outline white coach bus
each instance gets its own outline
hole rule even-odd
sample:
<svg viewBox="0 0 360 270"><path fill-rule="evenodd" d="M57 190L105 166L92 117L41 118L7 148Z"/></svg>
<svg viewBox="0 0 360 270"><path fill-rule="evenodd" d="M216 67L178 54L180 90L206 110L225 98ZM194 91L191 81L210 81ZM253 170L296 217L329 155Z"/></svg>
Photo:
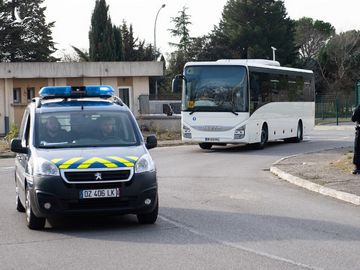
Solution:
<svg viewBox="0 0 360 270"><path fill-rule="evenodd" d="M253 59L246 60L220 60L213 62L190 62L186 64L182 75L177 75L173 81L173 92L182 90L182 117L181 124L183 141L197 142L202 149L209 149L214 145L239 144L254 144L257 148L262 149L268 141L278 140L282 139L291 142L300 142L309 130L313 129L315 109L314 96L315 92L313 72L309 70L281 67L279 62L269 60Z"/></svg>

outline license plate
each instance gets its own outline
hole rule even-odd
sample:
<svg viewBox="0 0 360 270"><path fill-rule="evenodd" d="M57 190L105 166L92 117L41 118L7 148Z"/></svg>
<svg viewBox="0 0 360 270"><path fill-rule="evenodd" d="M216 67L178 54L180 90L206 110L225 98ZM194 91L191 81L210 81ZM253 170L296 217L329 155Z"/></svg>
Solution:
<svg viewBox="0 0 360 270"><path fill-rule="evenodd" d="M80 193L80 199L102 198L109 198L120 197L120 189L118 188L114 188L112 189L99 189L85 190L81 190Z"/></svg>
<svg viewBox="0 0 360 270"><path fill-rule="evenodd" d="M218 138L205 138L205 141L208 142L218 142L221 140Z"/></svg>

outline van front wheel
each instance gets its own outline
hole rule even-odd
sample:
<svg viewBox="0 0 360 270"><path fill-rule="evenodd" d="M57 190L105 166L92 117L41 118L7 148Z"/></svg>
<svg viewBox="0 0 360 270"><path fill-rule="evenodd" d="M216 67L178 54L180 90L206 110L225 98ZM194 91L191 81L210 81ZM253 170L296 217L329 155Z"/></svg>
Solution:
<svg viewBox="0 0 360 270"><path fill-rule="evenodd" d="M30 229L35 230L40 230L44 228L46 220L45 218L40 218L36 216L35 215L32 210L31 200L30 197L30 192L28 188L29 187L26 187L25 196L25 202L26 218L27 224Z"/></svg>

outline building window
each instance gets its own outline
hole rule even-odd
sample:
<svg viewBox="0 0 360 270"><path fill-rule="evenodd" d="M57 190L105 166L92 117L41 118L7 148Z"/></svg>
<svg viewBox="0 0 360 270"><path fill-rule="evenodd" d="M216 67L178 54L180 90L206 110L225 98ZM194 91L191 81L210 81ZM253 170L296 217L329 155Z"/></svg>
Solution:
<svg viewBox="0 0 360 270"><path fill-rule="evenodd" d="M124 103L129 107L130 107L130 98L129 93L130 95L130 89L127 87L122 87L118 88L119 90L119 96Z"/></svg>
<svg viewBox="0 0 360 270"><path fill-rule="evenodd" d="M35 96L35 89L34 87L31 87L27 88L27 99L29 103Z"/></svg>
<svg viewBox="0 0 360 270"><path fill-rule="evenodd" d="M13 103L21 103L21 88L14 88L13 91Z"/></svg>

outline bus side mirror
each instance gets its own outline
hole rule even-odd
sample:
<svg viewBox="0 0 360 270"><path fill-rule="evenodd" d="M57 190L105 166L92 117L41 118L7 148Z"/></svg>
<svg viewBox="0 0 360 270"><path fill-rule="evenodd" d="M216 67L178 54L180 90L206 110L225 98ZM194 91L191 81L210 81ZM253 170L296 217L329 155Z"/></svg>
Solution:
<svg viewBox="0 0 360 270"><path fill-rule="evenodd" d="M178 75L176 75L172 81L172 92L175 93L180 93L182 89L182 83L184 79L184 76L180 74Z"/></svg>

